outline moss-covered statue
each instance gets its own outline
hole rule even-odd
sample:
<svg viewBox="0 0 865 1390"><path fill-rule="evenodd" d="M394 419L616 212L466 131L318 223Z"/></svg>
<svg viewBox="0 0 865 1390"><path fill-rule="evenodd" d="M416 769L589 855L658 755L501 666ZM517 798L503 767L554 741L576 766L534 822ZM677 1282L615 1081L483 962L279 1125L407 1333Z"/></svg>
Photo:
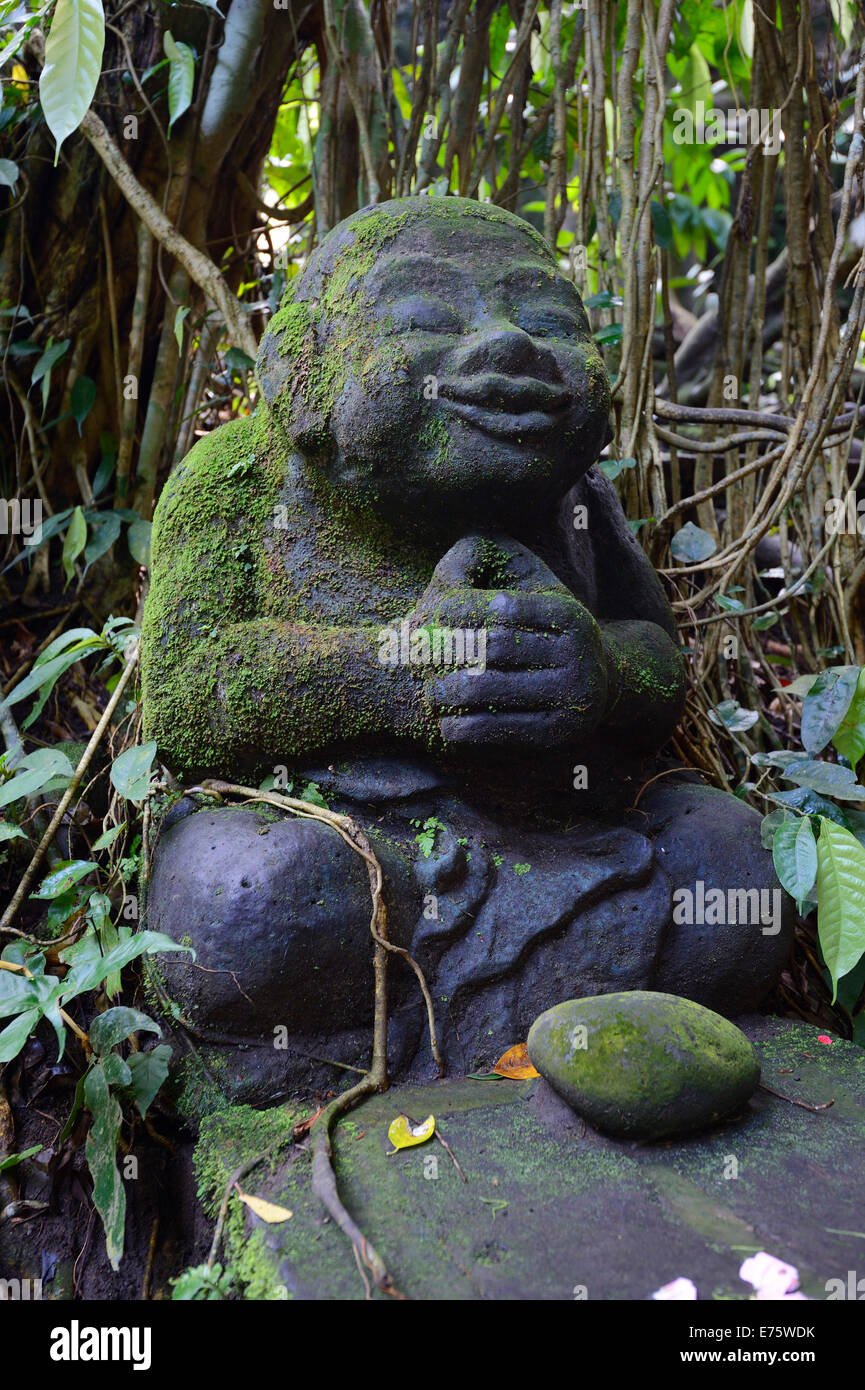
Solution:
<svg viewBox="0 0 865 1390"><path fill-rule="evenodd" d="M681 775L655 782L632 808L681 712L686 678L670 608L607 480L592 466L608 439L609 383L577 292L542 239L520 218L471 201L421 197L361 211L332 231L287 293L262 342L257 371L264 399L254 414L203 438L172 476L157 510L144 644L145 725L166 764L187 781L212 775L308 788L363 824L384 867L391 938L409 947L428 974L448 1065L468 1071L524 1037L539 1012L564 999L614 990L651 988L683 994L732 1015L753 1008L779 977L791 931L755 815L735 799ZM206 1038L244 1042L228 1052L235 1073L261 1094L339 1076L312 1058L364 1065L372 1007L368 880L363 863L328 826L232 808L193 810L186 800L162 830L151 875L150 924L196 945L197 964L171 966L169 988ZM426 1067L424 1008L409 972L394 971L391 1010L392 1070Z"/></svg>

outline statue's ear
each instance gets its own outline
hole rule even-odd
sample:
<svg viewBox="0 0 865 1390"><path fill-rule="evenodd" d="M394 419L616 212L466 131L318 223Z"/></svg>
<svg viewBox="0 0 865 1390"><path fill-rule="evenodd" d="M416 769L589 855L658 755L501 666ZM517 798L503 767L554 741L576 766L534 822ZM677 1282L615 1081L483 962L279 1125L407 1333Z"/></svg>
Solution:
<svg viewBox="0 0 865 1390"><path fill-rule="evenodd" d="M278 312L271 321L260 344L256 365L256 375L263 397L276 415L289 438L305 451L309 448L320 449L329 429L321 411L313 406L310 377L319 354L316 327L318 315L317 305L300 302L290 304Z"/></svg>
<svg viewBox="0 0 865 1390"><path fill-rule="evenodd" d="M281 396L290 395L292 382L294 375L292 358L279 352L279 335L271 332L267 331L261 341L256 362L256 375L261 392L268 405L275 408Z"/></svg>

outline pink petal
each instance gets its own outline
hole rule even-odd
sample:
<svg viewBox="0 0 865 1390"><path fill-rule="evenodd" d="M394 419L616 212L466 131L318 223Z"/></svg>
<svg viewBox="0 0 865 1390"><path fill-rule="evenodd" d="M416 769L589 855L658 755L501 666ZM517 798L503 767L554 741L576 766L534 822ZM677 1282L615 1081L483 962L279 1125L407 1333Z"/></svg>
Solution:
<svg viewBox="0 0 865 1390"><path fill-rule="evenodd" d="M698 1298L696 1286L689 1278L679 1277L653 1293L651 1297L655 1300L666 1301L694 1301Z"/></svg>
<svg viewBox="0 0 865 1390"><path fill-rule="evenodd" d="M782 1298L796 1289L799 1283L799 1276L796 1268L777 1259L766 1252L760 1252L744 1261L739 1269L739 1277L753 1286L758 1295L770 1299Z"/></svg>

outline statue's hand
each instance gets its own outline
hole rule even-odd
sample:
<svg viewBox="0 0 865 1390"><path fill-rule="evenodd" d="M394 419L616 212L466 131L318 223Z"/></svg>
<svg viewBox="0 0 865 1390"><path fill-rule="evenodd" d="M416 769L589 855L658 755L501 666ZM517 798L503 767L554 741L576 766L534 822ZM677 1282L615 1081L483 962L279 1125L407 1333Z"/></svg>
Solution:
<svg viewBox="0 0 865 1390"><path fill-rule="evenodd" d="M463 648L474 659L447 671L432 664L422 669L426 697L446 743L543 748L577 742L601 721L606 705L606 667L600 630L591 614L538 558L516 542L470 536L457 544L440 562L412 620L463 635Z"/></svg>

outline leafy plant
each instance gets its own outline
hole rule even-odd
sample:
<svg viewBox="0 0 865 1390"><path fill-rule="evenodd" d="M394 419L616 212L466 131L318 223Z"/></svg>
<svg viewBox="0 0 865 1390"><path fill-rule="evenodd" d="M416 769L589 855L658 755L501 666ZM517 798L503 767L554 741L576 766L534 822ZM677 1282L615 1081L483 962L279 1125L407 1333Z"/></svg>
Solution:
<svg viewBox="0 0 865 1390"><path fill-rule="evenodd" d="M753 764L775 771L782 781L794 782L794 789L761 792L777 806L762 822L763 843L771 846L776 871L784 888L794 899L801 914L817 905L818 940L831 984L833 1002L838 998L840 982L854 971L865 954L865 814L848 803L865 800L865 787L856 780L856 766L865 754L865 667L831 667L815 676L804 676L790 688L803 697L801 723L804 752L786 751L752 755ZM865 1040L865 1015L860 1008L856 1034ZM831 746L842 761L836 763L818 755Z"/></svg>

